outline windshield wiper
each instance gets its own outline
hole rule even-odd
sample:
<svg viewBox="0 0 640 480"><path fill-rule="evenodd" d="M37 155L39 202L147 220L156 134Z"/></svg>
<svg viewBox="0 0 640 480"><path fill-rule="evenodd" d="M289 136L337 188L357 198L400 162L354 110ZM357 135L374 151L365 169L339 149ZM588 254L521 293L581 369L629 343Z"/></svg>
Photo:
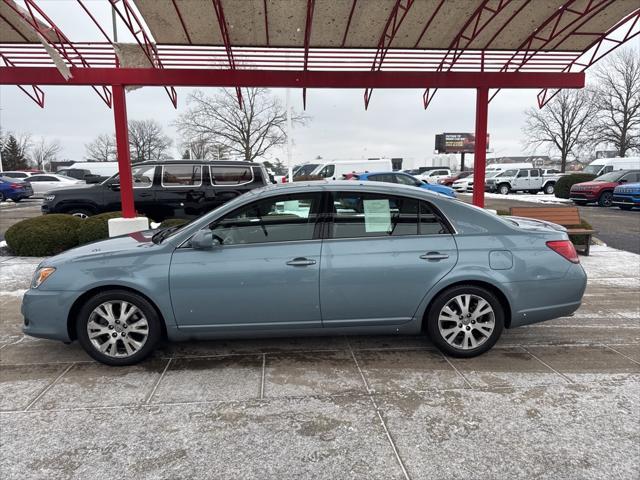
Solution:
<svg viewBox="0 0 640 480"><path fill-rule="evenodd" d="M162 243L162 242L167 236L182 226L181 225L177 226L168 227L156 233L152 236L152 241L157 244Z"/></svg>

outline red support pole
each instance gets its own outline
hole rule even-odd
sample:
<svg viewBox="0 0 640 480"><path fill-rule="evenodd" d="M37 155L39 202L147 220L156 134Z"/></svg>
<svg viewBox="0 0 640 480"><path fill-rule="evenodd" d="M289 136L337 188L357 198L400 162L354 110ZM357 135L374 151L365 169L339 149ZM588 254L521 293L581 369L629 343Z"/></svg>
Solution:
<svg viewBox="0 0 640 480"><path fill-rule="evenodd" d="M129 147L125 91L124 86L120 85L112 85L114 112L118 166L120 182L120 192L123 218L135 218L136 214L134 206L134 202Z"/></svg>
<svg viewBox="0 0 640 480"><path fill-rule="evenodd" d="M473 205L484 208L484 194L486 159L487 135L488 101L488 88L477 88L476 109L475 136L474 161L474 174Z"/></svg>

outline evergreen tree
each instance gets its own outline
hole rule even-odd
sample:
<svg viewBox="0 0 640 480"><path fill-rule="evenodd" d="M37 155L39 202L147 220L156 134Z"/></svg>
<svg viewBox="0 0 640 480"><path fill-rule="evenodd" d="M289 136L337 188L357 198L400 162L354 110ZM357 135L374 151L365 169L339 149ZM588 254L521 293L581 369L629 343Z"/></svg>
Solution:
<svg viewBox="0 0 640 480"><path fill-rule="evenodd" d="M19 143L16 137L10 134L2 149L2 159L3 169L8 171L17 170L24 170L29 168L29 162L26 156L25 147Z"/></svg>

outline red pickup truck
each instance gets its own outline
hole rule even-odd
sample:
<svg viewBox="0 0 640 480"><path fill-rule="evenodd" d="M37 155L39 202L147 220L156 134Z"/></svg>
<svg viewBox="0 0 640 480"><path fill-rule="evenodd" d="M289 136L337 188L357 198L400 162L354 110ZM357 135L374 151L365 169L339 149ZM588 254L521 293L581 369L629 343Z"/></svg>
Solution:
<svg viewBox="0 0 640 480"><path fill-rule="evenodd" d="M615 187L623 183L631 183L640 182L640 170L619 170L607 173L591 181L575 184L570 188L570 197L573 202L578 205L584 205L588 203L597 203L603 207L608 207L612 206L613 194Z"/></svg>

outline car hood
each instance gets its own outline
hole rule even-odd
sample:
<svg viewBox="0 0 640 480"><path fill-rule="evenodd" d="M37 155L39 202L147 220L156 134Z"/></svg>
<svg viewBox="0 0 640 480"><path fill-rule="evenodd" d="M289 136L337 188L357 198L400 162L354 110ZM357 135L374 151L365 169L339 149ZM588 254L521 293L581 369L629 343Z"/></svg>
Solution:
<svg viewBox="0 0 640 480"><path fill-rule="evenodd" d="M640 183L624 183L617 186L616 187L614 191L615 192L623 191L628 192L640 192Z"/></svg>
<svg viewBox="0 0 640 480"><path fill-rule="evenodd" d="M72 195L79 193L84 193L88 189L104 189L105 187L100 184L75 183L61 188L57 188L53 190L56 196L63 195L67 194Z"/></svg>
<svg viewBox="0 0 640 480"><path fill-rule="evenodd" d="M54 266L58 264L70 261L80 261L89 258L99 256L108 262L108 257L113 255L130 254L135 250L144 250L161 247L152 242L152 235L158 232L155 230L148 230L146 231L137 232L87 244L68 250L45 261L46 265Z"/></svg>
<svg viewBox="0 0 640 480"><path fill-rule="evenodd" d="M590 182L584 182L575 184L570 188L579 187L593 187L597 188L608 187L614 187L618 185L618 183L616 182L593 181L588 181Z"/></svg>

